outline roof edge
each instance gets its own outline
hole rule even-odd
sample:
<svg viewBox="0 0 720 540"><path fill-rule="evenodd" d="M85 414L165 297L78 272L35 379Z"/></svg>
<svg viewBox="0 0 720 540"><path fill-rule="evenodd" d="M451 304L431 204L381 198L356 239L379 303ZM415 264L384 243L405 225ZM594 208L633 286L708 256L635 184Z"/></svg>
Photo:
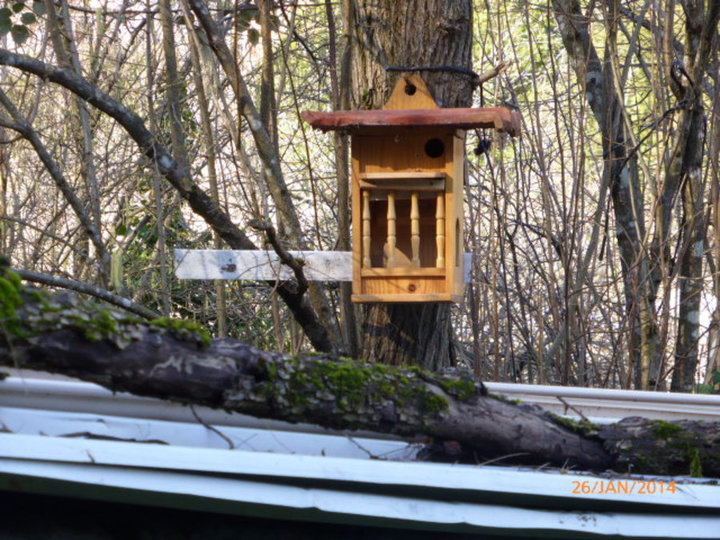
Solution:
<svg viewBox="0 0 720 540"><path fill-rule="evenodd" d="M300 116L314 128L323 131L341 130L360 131L366 128L441 127L464 129L495 128L498 132L507 133L513 137L519 136L521 131L521 116L519 112L505 107L493 107L489 108L454 108L387 110L364 110L325 112L317 111L303 111Z"/></svg>

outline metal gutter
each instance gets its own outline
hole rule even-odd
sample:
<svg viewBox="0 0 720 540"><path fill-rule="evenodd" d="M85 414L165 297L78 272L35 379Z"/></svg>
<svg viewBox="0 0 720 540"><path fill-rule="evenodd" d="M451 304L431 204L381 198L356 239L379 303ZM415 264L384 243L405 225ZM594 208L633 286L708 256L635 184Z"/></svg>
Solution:
<svg viewBox="0 0 720 540"><path fill-rule="evenodd" d="M366 492L371 486L381 486L386 490L397 488L428 489L450 492L454 498L473 500L524 499L528 504L530 497L537 506L565 507L571 499L581 499L572 504L594 508L598 502L607 508L618 502L626 510L647 505L664 508L665 512L700 508L711 510L720 515L720 487L703 483L682 483L686 478L680 479L675 492L639 493L641 484L652 482L669 484L669 478L655 479L637 476L602 477L586 474L561 473L554 471L520 470L516 468L370 460L240 451L79 439L56 438L0 433L0 455L2 459L131 467L145 469L185 471L201 474L240 476L244 477L293 479L312 483L363 484ZM579 498L574 495L578 483L607 483L611 482L635 484L634 493L588 494Z"/></svg>
<svg viewBox="0 0 720 540"><path fill-rule="evenodd" d="M490 392L540 405L554 413L577 417L577 412L567 407L566 402L592 420L609 422L632 416L642 416L647 418L671 420L687 419L702 420L720 420L720 395L693 394L571 387L489 382L486 385Z"/></svg>
<svg viewBox="0 0 720 540"><path fill-rule="evenodd" d="M539 405L555 413L577 418L578 411L593 421L610 422L631 416L670 420L686 419L720 421L720 395L708 395L586 388L489 382L484 385L493 393ZM114 393L95 384L79 381L43 379L21 376L12 376L0 382L0 406L9 405L28 408L73 411L187 422L197 421L189 407L170 402L123 393ZM309 433L336 433L310 424L295 424L263 419L196 406L195 411L208 423L244 427L252 427ZM365 432L375 438L397 439L395 437Z"/></svg>
<svg viewBox="0 0 720 540"><path fill-rule="evenodd" d="M12 376L0 381L0 407L13 407L29 409L62 411L99 414L135 418L153 419L193 423L198 423L196 415L208 424L265 429L274 429L307 433L336 434L338 433L312 424L292 423L260 418L197 406L192 408L178 403L152 398L143 397L123 392L114 392L95 384L81 381L52 379L38 379ZM372 438L397 440L399 438L372 432ZM358 437L370 432L358 432Z"/></svg>
<svg viewBox="0 0 720 540"><path fill-rule="evenodd" d="M599 538L617 535L634 538L716 538L720 525L720 487L705 485L684 486L675 500L658 496L651 502L629 497L602 511L585 508L568 510L565 487L570 488L572 479L597 480L590 476L578 476L482 467L367 461L184 448L105 441L74 440L4 434L0 438L0 487L42 492L63 490L86 491L87 496L155 505L203 509L250 515L273 515L277 517L457 532L579 538ZM599 503L588 498L588 505Z"/></svg>
<svg viewBox="0 0 720 540"><path fill-rule="evenodd" d="M349 524L433 530L446 533L503 534L517 537L570 538L574 539L611 537L642 538L716 538L720 520L719 516L675 515L526 509L501 505L429 500L421 497L370 494L323 488L257 482L219 477L196 477L181 473L147 470L140 471L117 468L45 464L28 469L22 462L3 460L0 465L4 471L12 470L14 484L23 487L33 486L33 479L38 475L60 484L70 477L76 490L87 489L92 497L103 492L114 500L144 504L186 508L222 509L224 513ZM4 473L0 478L0 488L8 484ZM59 489L57 484L49 489Z"/></svg>
<svg viewBox="0 0 720 540"><path fill-rule="evenodd" d="M420 529L436 531L555 538L717 538L720 527L720 485L701 480L579 474L568 471L547 471L489 466L470 466L382 460L382 455L407 460L415 449L405 442L334 434L317 428L304 433L304 426L264 421L233 414L196 408L206 424L199 423L188 407L126 394L114 394L97 386L81 382L11 378L0 382L0 422L16 433L0 433L0 489L59 494L170 507L288 519ZM602 401L607 393L609 406L653 403L668 410L682 403L713 410L716 396L667 396L605 391L551 387L505 387L490 383L491 391L516 396L534 390L533 399L582 399ZM170 445L61 437L70 433L164 441ZM582 494L581 486L625 486L625 492ZM240 450L227 450L227 440L232 440ZM671 481L677 481L675 493L667 489ZM654 494L647 489L653 482Z"/></svg>

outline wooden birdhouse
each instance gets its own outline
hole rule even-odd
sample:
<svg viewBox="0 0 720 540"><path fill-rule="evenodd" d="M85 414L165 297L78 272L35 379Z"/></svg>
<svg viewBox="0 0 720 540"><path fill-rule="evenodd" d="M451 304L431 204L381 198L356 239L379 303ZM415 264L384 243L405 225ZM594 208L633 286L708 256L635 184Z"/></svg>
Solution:
<svg viewBox="0 0 720 540"><path fill-rule="evenodd" d="M302 117L315 128L322 130L347 130L352 136L353 302L437 302L460 301L464 291L463 204L465 148L465 129L492 127L515 136L519 134L520 118L518 113L504 108L439 108L419 75L405 75L400 78L383 110L323 112L305 112Z"/></svg>

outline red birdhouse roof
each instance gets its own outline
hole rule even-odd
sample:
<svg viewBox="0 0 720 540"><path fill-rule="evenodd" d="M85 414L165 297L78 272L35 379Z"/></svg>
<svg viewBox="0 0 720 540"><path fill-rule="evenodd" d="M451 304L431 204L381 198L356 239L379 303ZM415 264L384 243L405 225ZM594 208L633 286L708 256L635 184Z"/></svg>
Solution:
<svg viewBox="0 0 720 540"><path fill-rule="evenodd" d="M521 115L516 111L501 107L492 108L444 108L426 109L374 110L341 111L331 112L306 111L301 114L302 118L314 128L324 131L339 130L357 131L369 128L395 128L440 127L462 129L493 128L500 132L504 132L514 137L519 136L521 128Z"/></svg>

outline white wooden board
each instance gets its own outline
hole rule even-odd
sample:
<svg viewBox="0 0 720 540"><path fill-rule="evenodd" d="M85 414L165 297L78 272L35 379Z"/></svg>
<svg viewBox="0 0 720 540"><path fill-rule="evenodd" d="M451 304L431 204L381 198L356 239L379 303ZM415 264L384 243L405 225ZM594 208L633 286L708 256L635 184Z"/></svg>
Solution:
<svg viewBox="0 0 720 540"><path fill-rule="evenodd" d="M197 250L175 249L176 268L175 273L179 279L259 280L293 279L292 269L281 263L275 252L262 250ZM352 263L351 252L304 251L289 251L293 257L304 260L304 271L307 279L314 281L352 281Z"/></svg>
<svg viewBox="0 0 720 540"><path fill-rule="evenodd" d="M176 274L177 279L192 279L207 280L211 279L228 280L284 280L294 278L291 269L280 262L278 256L273 251L257 250L199 250L175 249ZM313 281L352 281L352 253L337 251L290 251L291 256L304 260L304 270L307 279ZM471 262L471 253L465 253L465 282L469 281Z"/></svg>

